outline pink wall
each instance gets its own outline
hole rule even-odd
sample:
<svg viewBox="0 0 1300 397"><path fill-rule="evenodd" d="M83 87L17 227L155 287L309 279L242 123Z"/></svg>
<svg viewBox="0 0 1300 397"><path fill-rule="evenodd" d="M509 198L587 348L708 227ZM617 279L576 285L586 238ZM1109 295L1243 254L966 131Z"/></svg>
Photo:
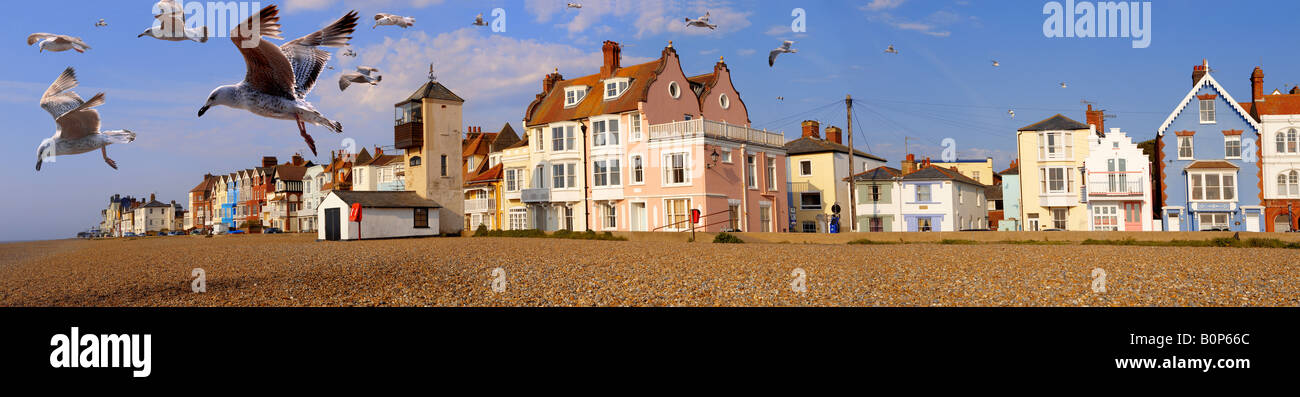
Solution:
<svg viewBox="0 0 1300 397"><path fill-rule="evenodd" d="M699 117L703 114L699 111L698 98L690 88L689 82L681 70L680 61L674 52L666 52L664 69L650 86L647 101L642 108L649 124L661 124L685 119L684 115L689 114L695 117ZM673 98L669 92L669 85L675 81L682 92L678 98Z"/></svg>
<svg viewBox="0 0 1300 397"><path fill-rule="evenodd" d="M706 119L721 121L734 125L749 126L750 122L747 110L738 93L732 84L729 69L720 65L715 65L715 71L718 75L716 84L706 95L701 105L702 113ZM724 94L728 96L730 104L729 109L722 109L719 98Z"/></svg>

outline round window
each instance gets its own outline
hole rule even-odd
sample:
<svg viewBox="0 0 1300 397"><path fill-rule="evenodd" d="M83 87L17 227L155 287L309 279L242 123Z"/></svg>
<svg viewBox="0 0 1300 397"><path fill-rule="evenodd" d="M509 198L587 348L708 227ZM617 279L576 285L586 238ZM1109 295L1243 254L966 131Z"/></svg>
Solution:
<svg viewBox="0 0 1300 397"><path fill-rule="evenodd" d="M724 109L729 109L730 105L729 97L725 94L721 94L723 95L720 95L719 100L720 106Z"/></svg>
<svg viewBox="0 0 1300 397"><path fill-rule="evenodd" d="M674 81L669 83L668 89L670 96L675 99L680 97L681 92L678 83Z"/></svg>

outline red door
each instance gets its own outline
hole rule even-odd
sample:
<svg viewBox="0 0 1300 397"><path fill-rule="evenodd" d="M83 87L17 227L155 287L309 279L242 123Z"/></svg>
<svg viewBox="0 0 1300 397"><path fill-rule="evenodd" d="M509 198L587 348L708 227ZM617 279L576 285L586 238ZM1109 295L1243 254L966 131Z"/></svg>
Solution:
<svg viewBox="0 0 1300 397"><path fill-rule="evenodd" d="M1143 221L1141 218L1141 202L1129 202L1124 204L1125 231L1144 231L1143 225Z"/></svg>

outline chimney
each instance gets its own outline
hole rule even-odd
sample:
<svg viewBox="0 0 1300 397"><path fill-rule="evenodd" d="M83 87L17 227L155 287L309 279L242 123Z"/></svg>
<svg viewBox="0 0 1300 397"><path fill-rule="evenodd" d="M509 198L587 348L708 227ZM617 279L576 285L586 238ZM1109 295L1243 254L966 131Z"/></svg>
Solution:
<svg viewBox="0 0 1300 397"><path fill-rule="evenodd" d="M931 164L931 160L929 157L925 157L920 167L918 167L922 169L930 166Z"/></svg>
<svg viewBox="0 0 1300 397"><path fill-rule="evenodd" d="M827 140L836 144L843 144L842 139L842 131L839 127L831 126L825 130Z"/></svg>
<svg viewBox="0 0 1300 397"><path fill-rule="evenodd" d="M608 77L613 75L621 66L621 47L617 42L611 41L605 41L602 48L603 58L603 63L600 71L603 77Z"/></svg>
<svg viewBox="0 0 1300 397"><path fill-rule="evenodd" d="M376 146L374 150L374 157L377 158L383 155L383 152L381 147Z"/></svg>
<svg viewBox="0 0 1300 397"><path fill-rule="evenodd" d="M1094 110L1091 104L1088 104L1086 114L1086 119L1088 124L1094 126L1096 131L1103 134L1105 130L1104 125L1104 110Z"/></svg>
<svg viewBox="0 0 1300 397"><path fill-rule="evenodd" d="M1261 67L1256 67L1252 73L1250 78L1252 91L1252 102L1260 102L1264 101L1263 90L1263 82L1264 74Z"/></svg>
<svg viewBox="0 0 1300 397"><path fill-rule="evenodd" d="M812 120L806 120L801 123L803 132L802 135L804 137L810 137L816 139L820 139L820 127L819 122Z"/></svg>
<svg viewBox="0 0 1300 397"><path fill-rule="evenodd" d="M544 77L543 84L543 93L549 93L554 87L558 82L563 80L563 76L558 73L558 68L556 68L554 73L549 74Z"/></svg>
<svg viewBox="0 0 1300 397"><path fill-rule="evenodd" d="M149 202L151 202L156 201L155 196L155 194L151 193Z"/></svg>
<svg viewBox="0 0 1300 397"><path fill-rule="evenodd" d="M915 155L911 154L907 154L905 159L902 163L902 168L901 170L903 175L906 175L916 171L916 165Z"/></svg>
<svg viewBox="0 0 1300 397"><path fill-rule="evenodd" d="M278 159L274 156L264 156L262 160L262 167L272 167L278 164Z"/></svg>
<svg viewBox="0 0 1300 397"><path fill-rule="evenodd" d="M301 166L305 164L305 159L299 154L295 153L292 157L292 163L290 164L297 166Z"/></svg>
<svg viewBox="0 0 1300 397"><path fill-rule="evenodd" d="M1209 74L1208 60L1204 59L1202 65L1194 66L1192 77L1194 87L1208 72Z"/></svg>

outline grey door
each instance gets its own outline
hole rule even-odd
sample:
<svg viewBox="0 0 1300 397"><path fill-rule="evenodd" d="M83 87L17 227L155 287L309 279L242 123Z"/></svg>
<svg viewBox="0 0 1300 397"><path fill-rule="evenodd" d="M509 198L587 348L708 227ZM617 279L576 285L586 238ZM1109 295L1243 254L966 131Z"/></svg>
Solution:
<svg viewBox="0 0 1300 397"><path fill-rule="evenodd" d="M341 230L341 225L340 208L329 208L325 210L325 233L327 241L339 241L341 238L340 234Z"/></svg>

